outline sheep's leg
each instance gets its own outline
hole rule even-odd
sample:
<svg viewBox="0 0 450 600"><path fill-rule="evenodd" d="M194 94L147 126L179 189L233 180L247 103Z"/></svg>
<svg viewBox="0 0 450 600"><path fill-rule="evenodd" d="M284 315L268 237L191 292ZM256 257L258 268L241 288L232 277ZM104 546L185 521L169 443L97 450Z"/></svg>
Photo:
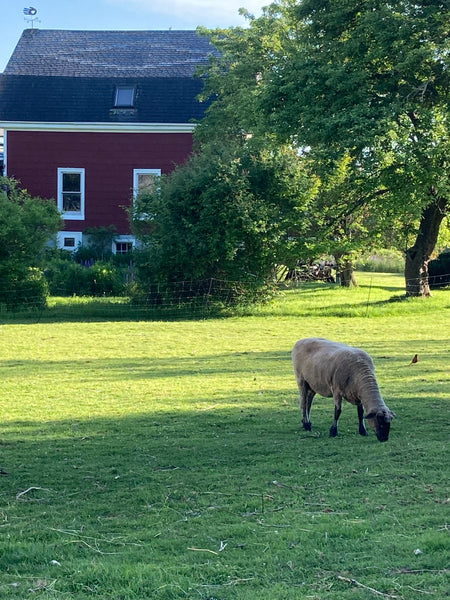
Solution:
<svg viewBox="0 0 450 600"><path fill-rule="evenodd" d="M334 421L333 425L330 429L330 436L335 438L338 434L338 421L342 411L342 397L339 395L334 397L335 406Z"/></svg>
<svg viewBox="0 0 450 600"><path fill-rule="evenodd" d="M359 423L359 431L360 435L365 436L369 435L368 434L364 423L363 416L364 418L364 408L363 406L360 402L358 405L357 403L357 408Z"/></svg>
<svg viewBox="0 0 450 600"><path fill-rule="evenodd" d="M300 400L300 406L302 413L302 420L303 426L306 431L311 431L311 427L310 414L312 402L315 395L315 393L310 387L308 383L304 380L299 382Z"/></svg>

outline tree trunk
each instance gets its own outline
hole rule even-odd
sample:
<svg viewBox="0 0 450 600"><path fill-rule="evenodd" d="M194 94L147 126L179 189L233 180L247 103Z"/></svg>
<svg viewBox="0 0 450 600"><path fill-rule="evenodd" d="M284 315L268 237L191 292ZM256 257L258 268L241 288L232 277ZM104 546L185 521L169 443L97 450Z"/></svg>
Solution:
<svg viewBox="0 0 450 600"><path fill-rule="evenodd" d="M346 287L352 287L350 286L358 287L357 281L354 272L353 263L349 260L345 260L341 273L341 286Z"/></svg>
<svg viewBox="0 0 450 600"><path fill-rule="evenodd" d="M342 254L336 254L334 255L336 266L336 279L337 283L339 283L341 287L352 287L350 286L358 287L356 278L354 274L353 265L350 259L346 258L342 262L341 260L343 256Z"/></svg>
<svg viewBox="0 0 450 600"><path fill-rule="evenodd" d="M447 205L447 199L442 197L438 197L435 191L431 190L434 197L434 201L423 210L421 218L417 237L413 246L406 250L405 267L406 296L431 296L428 277L428 264L436 244L441 223L445 216Z"/></svg>

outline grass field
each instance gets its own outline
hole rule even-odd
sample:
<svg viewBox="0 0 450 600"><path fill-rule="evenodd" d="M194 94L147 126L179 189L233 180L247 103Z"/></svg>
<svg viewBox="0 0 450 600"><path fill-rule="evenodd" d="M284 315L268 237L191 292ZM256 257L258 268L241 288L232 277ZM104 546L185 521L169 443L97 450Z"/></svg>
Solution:
<svg viewBox="0 0 450 600"><path fill-rule="evenodd" d="M70 317L70 305L64 319L41 318L39 322L7 322L1 325L0 524L0 599L32 598L126 600L158 599L251 600L363 600L375 598L442 599L450 595L449 495L450 349L450 291L440 290L428 299L401 299L403 281L399 275L359 274L360 287L349 290L313 282L284 292L271 303L237 317L203 320L152 321L127 320L108 304L86 323ZM299 337L322 336L364 347L373 357L385 402L397 413L388 443L379 443L372 431L366 439L358 435L356 408L344 405L337 439L327 436L333 417L333 400L316 397L312 411L313 432L302 431L290 351Z"/></svg>

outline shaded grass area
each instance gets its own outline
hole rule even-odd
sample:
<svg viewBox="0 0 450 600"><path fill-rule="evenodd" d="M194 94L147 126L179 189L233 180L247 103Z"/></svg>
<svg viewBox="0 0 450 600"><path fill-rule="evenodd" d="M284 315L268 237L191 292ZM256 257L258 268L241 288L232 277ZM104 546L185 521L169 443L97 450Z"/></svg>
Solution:
<svg viewBox="0 0 450 600"><path fill-rule="evenodd" d="M1 393L0 466L7 474L0 476L0 598L202 599L338 600L395 597L410 600L447 597L449 587L448 490L449 373L448 296L444 291L425 302L401 303L401 313L382 320L375 305L398 293L397 279L380 277L372 287L368 317L335 316L363 302L368 289L342 290L316 285L316 289L289 291L272 304L245 317L193 322L64 322L2 325L0 360ZM373 355L384 399L397 414L388 444L380 444L372 432L366 439L357 434L356 409L344 405L338 438L327 437L333 414L332 400L317 397L312 410L313 432L302 432L289 353L297 338L319 335L360 345ZM306 316L305 293L312 313ZM410 365L415 352L420 361Z"/></svg>
<svg viewBox="0 0 450 600"><path fill-rule="evenodd" d="M277 410L248 410L185 414L173 413L110 421L103 419L80 423L32 424L2 441L17 459L8 478L9 500L3 510L8 517L2 528L8 537L2 553L2 585L17 584L17 598L26 596L29 589L56 579L55 588L62 597L161 597L248 598L256 594L269 598L300 597L304 594L343 598L355 595L338 577L350 577L382 590L409 598L416 597L409 588L418 581L437 597L445 597L447 568L446 491L439 460L430 460L430 456L441 457L445 447L441 440L422 440L410 435L408 442L398 439L388 446L358 437L351 426L331 445L326 435L300 436L294 424L296 416L288 407Z"/></svg>

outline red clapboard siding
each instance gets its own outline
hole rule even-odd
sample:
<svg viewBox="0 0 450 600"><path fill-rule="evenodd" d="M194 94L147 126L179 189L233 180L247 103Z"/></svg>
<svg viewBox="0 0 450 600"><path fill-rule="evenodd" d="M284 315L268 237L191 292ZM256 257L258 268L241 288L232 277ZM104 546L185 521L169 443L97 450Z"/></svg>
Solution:
<svg viewBox="0 0 450 600"><path fill-rule="evenodd" d="M130 233L127 215L122 207L130 204L132 196L133 176L133 169L161 169L162 173L169 173L176 164L182 164L192 151L192 133L132 133L7 131L7 164L8 176L14 177L34 196L57 199L57 168L85 168L85 221L66 221L66 229L81 231L88 227L115 225L120 234Z"/></svg>

